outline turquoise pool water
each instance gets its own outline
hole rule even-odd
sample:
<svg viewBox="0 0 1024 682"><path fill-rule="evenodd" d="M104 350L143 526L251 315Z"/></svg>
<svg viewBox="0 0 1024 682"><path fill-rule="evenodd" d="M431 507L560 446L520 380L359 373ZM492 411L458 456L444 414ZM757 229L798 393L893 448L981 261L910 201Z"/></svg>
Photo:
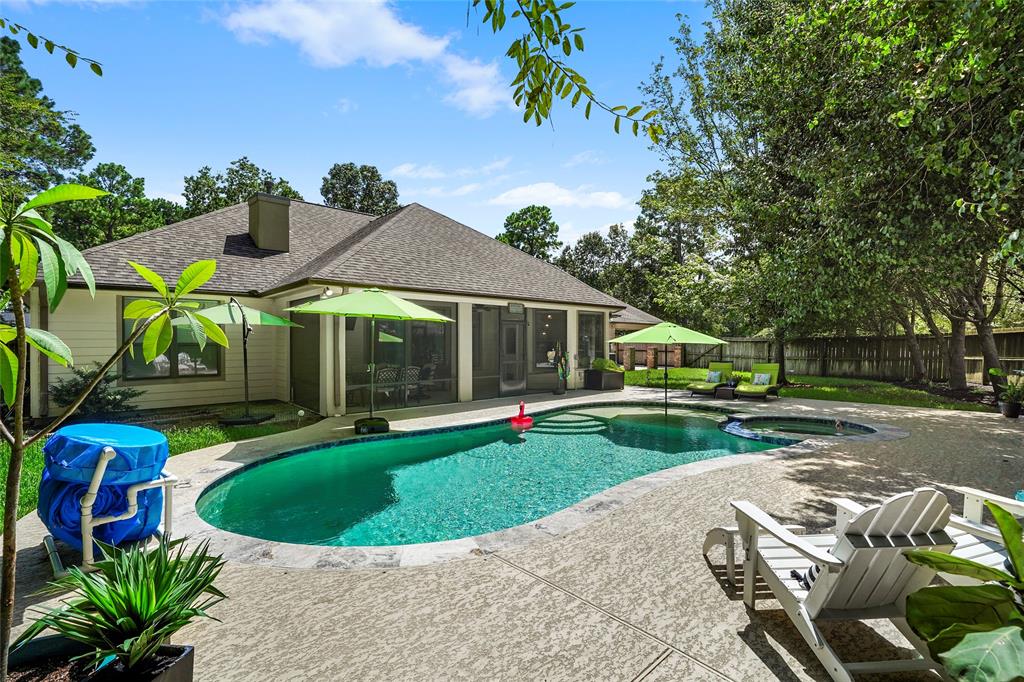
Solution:
<svg viewBox="0 0 1024 682"><path fill-rule="evenodd" d="M715 419L692 414L663 414L653 411L594 408L546 415L530 431L519 435L506 424L400 438L363 441L288 455L238 472L205 491L196 505L200 517L221 529L275 541L317 545L371 546L405 544L449 540L496 531L539 519L627 480L677 465L744 452L756 452L779 447L721 432Z"/></svg>

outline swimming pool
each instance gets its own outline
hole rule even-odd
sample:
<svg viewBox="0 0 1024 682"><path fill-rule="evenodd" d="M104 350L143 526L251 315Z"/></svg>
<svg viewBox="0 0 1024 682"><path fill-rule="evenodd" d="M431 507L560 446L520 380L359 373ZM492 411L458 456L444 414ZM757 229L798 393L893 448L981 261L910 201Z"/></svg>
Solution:
<svg viewBox="0 0 1024 682"><path fill-rule="evenodd" d="M244 468L209 487L196 502L201 519L224 530L278 542L339 546L382 546L443 541L493 532L537 520L625 481L660 470L707 459L773 449L779 445L741 438L719 430L717 418L678 410L667 415L655 410L622 406L568 410L541 416L532 430L520 435L505 424L388 438L360 439L282 456Z"/></svg>

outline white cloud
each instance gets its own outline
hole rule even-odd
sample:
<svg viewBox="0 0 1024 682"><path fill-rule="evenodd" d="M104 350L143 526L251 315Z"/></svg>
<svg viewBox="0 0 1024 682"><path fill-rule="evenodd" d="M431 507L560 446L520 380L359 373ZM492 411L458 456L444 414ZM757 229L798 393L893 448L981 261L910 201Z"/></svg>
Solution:
<svg viewBox="0 0 1024 682"><path fill-rule="evenodd" d="M503 106L512 106L511 96L500 73L497 63L465 58L450 52L448 38L430 35L419 26L401 20L393 6L384 0L366 0L362 2L344 2L320 0L266 0L256 3L243 5L231 11L224 19L224 25L241 40L247 42L265 43L274 38L293 42L316 66L339 69L360 61L372 67L386 67L417 62L438 67L440 78L453 88L443 101L474 116L487 117Z"/></svg>
<svg viewBox="0 0 1024 682"><path fill-rule="evenodd" d="M397 166L390 171L389 175L393 177L402 177L418 179L438 179L447 177L447 173L431 164L422 165L414 163L404 163Z"/></svg>
<svg viewBox="0 0 1024 682"><path fill-rule="evenodd" d="M431 163L425 164L420 164L409 162L403 163L391 169L388 175L392 177L402 177L416 179L436 179L487 175L506 168L511 160L510 156L476 167L462 167L452 170L445 170Z"/></svg>
<svg viewBox="0 0 1024 682"><path fill-rule="evenodd" d="M353 101L348 98L343 97L338 99L335 105L335 109L342 114L347 114L357 109L358 105Z"/></svg>
<svg viewBox="0 0 1024 682"><path fill-rule="evenodd" d="M593 150L585 150L574 155L567 160L562 166L568 168L580 165L593 165L602 164L607 161L606 157L601 153Z"/></svg>
<svg viewBox="0 0 1024 682"><path fill-rule="evenodd" d="M615 191L592 191L586 186L581 186L575 189L566 188L551 182L541 182L512 188L491 199L489 203L494 205L519 206L538 204L554 207L599 208L622 208L630 202L620 193Z"/></svg>
<svg viewBox="0 0 1024 682"><path fill-rule="evenodd" d="M475 116L484 117L490 116L502 106L512 106L511 96L506 86L502 81L498 67L495 62L484 63L477 59L470 60L454 55L447 55L442 61L447 78L455 85L456 91L445 97L444 101Z"/></svg>
<svg viewBox="0 0 1024 682"><path fill-rule="evenodd" d="M361 60L372 66L384 67L416 60L428 61L439 58L447 48L448 40L427 35L420 27L401 21L390 6L380 0L369 0L365 2L326 2L295 0L270 0L261 3L244 5L231 12L225 19L225 25L242 41L263 43L270 38L279 38L298 44L302 52L320 67L342 67Z"/></svg>
<svg viewBox="0 0 1024 682"><path fill-rule="evenodd" d="M467 195L479 190L482 186L480 183L469 183L450 189L436 186L420 190L413 190L408 193L412 195L434 197L459 197Z"/></svg>

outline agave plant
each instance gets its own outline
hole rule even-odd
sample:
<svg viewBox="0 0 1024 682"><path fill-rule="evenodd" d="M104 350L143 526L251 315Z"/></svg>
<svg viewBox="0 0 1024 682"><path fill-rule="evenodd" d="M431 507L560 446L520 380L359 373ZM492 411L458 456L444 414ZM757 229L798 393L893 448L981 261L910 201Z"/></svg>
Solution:
<svg viewBox="0 0 1024 682"><path fill-rule="evenodd" d="M940 572L968 577L981 583L967 586L930 586L910 595L907 600L907 620L912 629L926 642L934 659L940 660L955 679L976 682L1008 682L1024 679L1024 543L1021 525L1010 513L993 503L985 502L999 529L1008 556L1003 570L940 552L921 550L908 552L907 557L911 562L933 568Z"/></svg>
<svg viewBox="0 0 1024 682"><path fill-rule="evenodd" d="M97 571L88 573L74 567L64 576L52 582L45 592L56 593L72 592L72 596L63 600L63 605L43 615L30 626L14 644L14 651L48 628L67 638L87 645L93 650L77 658L90 658L95 667L116 660L126 672L144 669L159 649L175 633L195 618L212 618L206 610L227 597L213 585L224 564L220 556L208 556L208 541L203 542L186 555L182 539L171 541L162 539L157 547L148 552L138 547L122 549L99 543L105 559L93 564Z"/></svg>

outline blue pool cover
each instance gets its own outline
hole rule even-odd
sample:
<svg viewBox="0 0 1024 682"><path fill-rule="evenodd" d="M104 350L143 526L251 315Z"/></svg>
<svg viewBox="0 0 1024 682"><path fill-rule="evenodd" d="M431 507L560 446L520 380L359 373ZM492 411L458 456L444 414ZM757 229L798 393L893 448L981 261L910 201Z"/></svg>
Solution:
<svg viewBox="0 0 1024 682"><path fill-rule="evenodd" d="M114 424L85 423L63 427L51 436L44 447L45 467L51 477L58 480L88 484L104 447L111 446L118 455L108 463L103 484L131 484L155 480L160 474L169 455L167 438L160 432L136 426Z"/></svg>
<svg viewBox="0 0 1024 682"><path fill-rule="evenodd" d="M86 492L103 448L110 445L118 455L109 462L93 508L93 517L117 515L127 510L126 490L130 485L158 479L168 456L168 444L164 435L156 431L135 426L111 424L77 424L59 429L47 442L44 448L44 471L40 486L37 514L55 537L81 550L80 500ZM154 534L159 524L162 510L163 492L160 487L139 492L138 513L131 519L95 527L95 538L110 545L144 538Z"/></svg>

